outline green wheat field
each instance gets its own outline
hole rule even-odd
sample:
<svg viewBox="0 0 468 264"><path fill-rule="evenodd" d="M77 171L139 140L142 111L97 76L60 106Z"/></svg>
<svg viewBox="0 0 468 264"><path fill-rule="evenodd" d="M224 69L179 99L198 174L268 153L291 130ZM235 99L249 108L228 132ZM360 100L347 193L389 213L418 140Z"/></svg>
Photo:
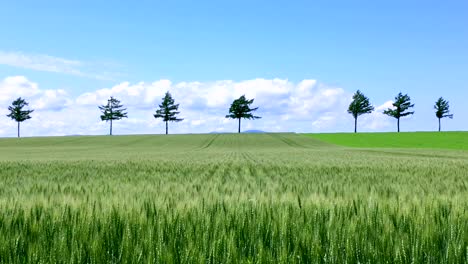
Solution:
<svg viewBox="0 0 468 264"><path fill-rule="evenodd" d="M450 133L430 134L402 134L407 145L366 144L363 148L335 145L341 139L323 139L324 135L277 134L229 134L146 136L119 136L0 139L0 263L438 263L468 263L468 154L465 141L459 144L451 140ZM410 144L425 137L425 148ZM426 146L435 145L437 150ZM460 140L468 137L466 132Z"/></svg>

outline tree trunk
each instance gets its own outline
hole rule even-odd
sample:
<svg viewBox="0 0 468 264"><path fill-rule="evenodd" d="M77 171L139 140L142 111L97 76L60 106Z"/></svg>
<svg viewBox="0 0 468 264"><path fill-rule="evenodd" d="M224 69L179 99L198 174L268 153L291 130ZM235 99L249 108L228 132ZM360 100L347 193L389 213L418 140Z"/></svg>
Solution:
<svg viewBox="0 0 468 264"><path fill-rule="evenodd" d="M439 125L439 130L438 130L440 133L441 129L441 118L438 119Z"/></svg>
<svg viewBox="0 0 468 264"><path fill-rule="evenodd" d="M166 121L166 136L168 133L168 121Z"/></svg>
<svg viewBox="0 0 468 264"><path fill-rule="evenodd" d="M110 121L110 134L112 137L113 123L112 118Z"/></svg>
<svg viewBox="0 0 468 264"><path fill-rule="evenodd" d="M357 117L355 117L355 126L354 133L357 133Z"/></svg>
<svg viewBox="0 0 468 264"><path fill-rule="evenodd" d="M20 138L20 122L17 122L18 127L17 130L17 137Z"/></svg>
<svg viewBox="0 0 468 264"><path fill-rule="evenodd" d="M241 133L241 118L239 118L238 129L238 133Z"/></svg>
<svg viewBox="0 0 468 264"><path fill-rule="evenodd" d="M398 117L397 122L397 131L399 134L400 130L400 120Z"/></svg>

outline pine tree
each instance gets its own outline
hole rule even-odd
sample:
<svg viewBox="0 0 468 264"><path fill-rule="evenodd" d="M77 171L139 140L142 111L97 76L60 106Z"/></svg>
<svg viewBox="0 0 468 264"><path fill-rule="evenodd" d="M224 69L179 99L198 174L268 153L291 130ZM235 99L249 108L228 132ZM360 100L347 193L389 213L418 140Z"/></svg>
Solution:
<svg viewBox="0 0 468 264"><path fill-rule="evenodd" d="M154 115L155 118L162 118L165 123L166 127L166 136L168 133L168 122L179 122L184 120L180 118L177 118L177 115L181 113L177 111L179 106L179 104L175 104L175 100L174 100L169 92L166 92L161 104L159 105L159 109L157 109L155 114Z"/></svg>
<svg viewBox="0 0 468 264"><path fill-rule="evenodd" d="M32 118L31 117L30 114L35 111L33 110L23 110L24 107L29 105L25 100L20 97L21 98L19 98L12 102L12 106L9 106L8 109L11 113L6 116L9 117L17 122L17 133L18 139L20 136L20 123Z"/></svg>
<svg viewBox="0 0 468 264"><path fill-rule="evenodd" d="M394 109L390 109L390 108L384 111L384 114L393 117L397 119L397 131L400 132L400 118L414 114L414 111L408 111L409 109L414 107L414 104L411 104L411 98L406 94L404 95L400 92L395 98L395 102L393 103Z"/></svg>
<svg viewBox="0 0 468 264"><path fill-rule="evenodd" d="M112 135L113 129L113 121L116 120L120 120L128 117L127 114L126 110L120 103L120 101L112 97L108 100L108 101L107 105L105 105L99 106L99 108L103 114L101 116L101 120L104 121L110 121L110 135Z"/></svg>
<svg viewBox="0 0 468 264"><path fill-rule="evenodd" d="M240 133L241 129L241 119L260 119L261 117L252 115L254 114L251 113L259 109L257 108L259 107L254 108L250 108L250 105L253 103L254 99L249 99L251 100L246 99L245 95L242 95L241 97L233 101L229 110L229 115L226 115L226 118L237 119L238 119L238 133Z"/></svg>
<svg viewBox="0 0 468 264"><path fill-rule="evenodd" d="M354 132L357 133L357 120L360 115L371 113L374 109L374 108L370 103L369 99L362 93L358 90L353 96L353 100L349 106L348 111L349 114L352 114L355 120L355 127Z"/></svg>
<svg viewBox="0 0 468 264"><path fill-rule="evenodd" d="M436 117L438 118L439 130L440 133L441 129L441 119L444 118L448 118L452 119L453 118L453 114L450 114L449 106L449 102L441 97L435 102L434 108L436 111Z"/></svg>

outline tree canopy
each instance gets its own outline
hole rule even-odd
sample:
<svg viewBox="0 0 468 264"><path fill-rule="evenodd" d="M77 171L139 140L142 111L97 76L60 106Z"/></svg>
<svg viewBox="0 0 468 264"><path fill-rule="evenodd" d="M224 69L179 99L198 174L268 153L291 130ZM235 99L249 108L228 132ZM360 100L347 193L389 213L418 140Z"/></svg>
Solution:
<svg viewBox="0 0 468 264"><path fill-rule="evenodd" d="M166 134L168 134L168 122L178 122L183 121L182 117L181 119L176 116L181 113L178 110L179 104L175 104L175 100L173 99L171 94L167 91L160 105L159 104L159 109L157 109L155 114L154 115L155 118L160 118L165 122L166 126Z"/></svg>
<svg viewBox="0 0 468 264"><path fill-rule="evenodd" d="M444 118L448 118L452 119L453 118L453 114L450 114L450 110L449 101L446 100L441 97L436 101L436 102L434 106L436 117L438 118L439 124L439 131L441 131L441 119Z"/></svg>
<svg viewBox="0 0 468 264"><path fill-rule="evenodd" d="M414 113L414 111L407 111L415 106L411 102L411 98L406 94L404 95L400 92L395 98L395 100L392 105L395 107L392 109L390 108L384 111L383 113L389 116L393 117L397 119L397 131L400 132L400 117L404 117L415 114Z"/></svg>
<svg viewBox="0 0 468 264"><path fill-rule="evenodd" d="M11 112L6 116L14 120L18 123L18 127L17 132L19 138L20 136L20 123L32 118L31 117L30 114L34 112L34 110L23 110L23 108L29 105L26 101L26 100L20 97L18 98L11 103L13 104L7 108Z"/></svg>
<svg viewBox="0 0 468 264"><path fill-rule="evenodd" d="M369 98L366 97L359 89L353 96L353 100L349 106L348 111L349 115L351 113L355 120L355 129L354 131L356 134L357 130L357 120L360 115L366 114L370 113L374 111L374 107L370 104Z"/></svg>
<svg viewBox="0 0 468 264"><path fill-rule="evenodd" d="M225 118L237 119L239 120L238 127L238 133L240 133L241 123L241 119L260 119L261 117L253 115L252 113L259 109L257 108L259 107L253 108L249 107L254 101L254 99L246 99L245 95L243 95L237 99L234 100L230 107L228 116L227 114Z"/></svg>
<svg viewBox="0 0 468 264"><path fill-rule="evenodd" d="M128 117L127 115L126 108L123 108L123 106L120 101L112 97L111 96L106 105L99 106L99 110L100 109L102 113L101 118L102 121L110 121L110 135L112 135L112 125L114 120L120 120Z"/></svg>

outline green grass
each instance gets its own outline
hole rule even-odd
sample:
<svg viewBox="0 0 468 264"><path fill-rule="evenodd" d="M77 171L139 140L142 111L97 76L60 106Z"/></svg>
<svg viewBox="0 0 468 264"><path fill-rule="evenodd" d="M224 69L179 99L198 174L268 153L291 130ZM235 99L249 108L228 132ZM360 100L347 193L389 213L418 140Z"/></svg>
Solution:
<svg viewBox="0 0 468 264"><path fill-rule="evenodd" d="M308 136L333 144L350 147L373 148L412 148L445 149L468 150L468 132L406 132L402 133L347 133L313 134L308 134Z"/></svg>
<svg viewBox="0 0 468 264"><path fill-rule="evenodd" d="M422 149L392 150L348 148L337 147L303 135L283 134L132 136L0 139L0 263L310 263L468 263L468 152L460 151Z"/></svg>

